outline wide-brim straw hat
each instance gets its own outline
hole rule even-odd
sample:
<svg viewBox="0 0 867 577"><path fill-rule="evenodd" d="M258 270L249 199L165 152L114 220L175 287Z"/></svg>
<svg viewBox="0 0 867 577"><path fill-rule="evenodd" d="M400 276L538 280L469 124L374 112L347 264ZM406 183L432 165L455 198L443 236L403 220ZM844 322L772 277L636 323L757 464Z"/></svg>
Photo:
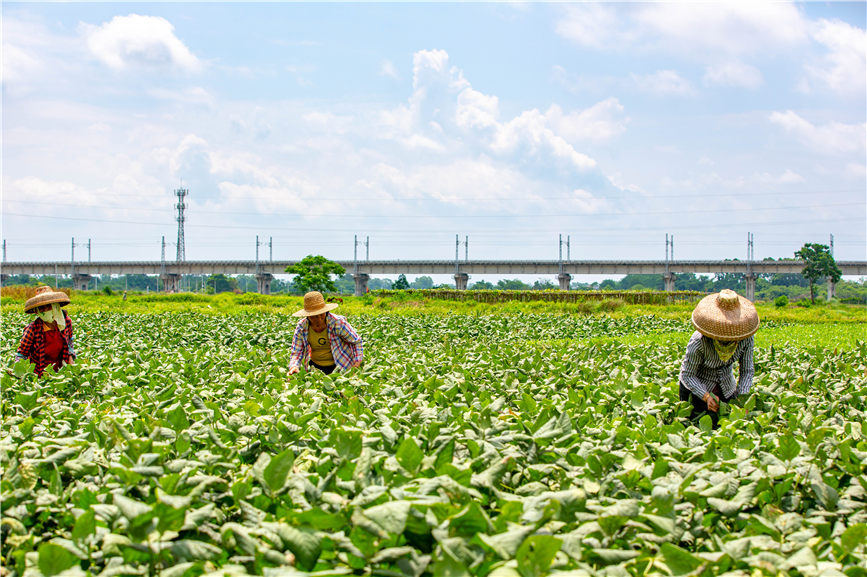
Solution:
<svg viewBox="0 0 867 577"><path fill-rule="evenodd" d="M752 302L729 289L724 289L719 293L708 295L699 302L692 314L692 325L703 335L716 340L725 341L737 341L745 339L754 334L758 329L760 322L756 309Z"/></svg>
<svg viewBox="0 0 867 577"><path fill-rule="evenodd" d="M37 308L43 305L58 303L61 307L71 303L68 295L62 292L53 290L48 286L42 286L37 288L35 294L26 301L24 307L25 313L35 313Z"/></svg>
<svg viewBox="0 0 867 577"><path fill-rule="evenodd" d="M338 307L338 303L326 303L322 294L316 290L305 294L304 297L304 308L294 313L293 316L300 317L306 317L318 315L335 309Z"/></svg>

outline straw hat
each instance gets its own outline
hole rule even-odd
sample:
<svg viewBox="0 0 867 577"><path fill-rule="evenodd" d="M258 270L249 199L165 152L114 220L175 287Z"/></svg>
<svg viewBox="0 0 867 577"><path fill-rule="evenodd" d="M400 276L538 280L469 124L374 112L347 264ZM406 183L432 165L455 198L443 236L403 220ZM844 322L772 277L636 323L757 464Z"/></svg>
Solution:
<svg viewBox="0 0 867 577"><path fill-rule="evenodd" d="M25 302L24 309L25 313L35 313L37 308L43 305L57 303L64 306L70 303L70 299L64 292L54 291L48 286L42 286L37 288L34 295Z"/></svg>
<svg viewBox="0 0 867 577"><path fill-rule="evenodd" d="M706 296L697 305L692 314L692 323L701 334L710 338L723 341L737 341L745 339L752 335L757 331L760 321L756 310L752 302L729 289L724 289L719 293Z"/></svg>
<svg viewBox="0 0 867 577"><path fill-rule="evenodd" d="M304 294L304 308L294 313L293 316L300 317L306 317L318 315L335 309L339 306L338 303L326 303L322 294L317 291L312 291Z"/></svg>

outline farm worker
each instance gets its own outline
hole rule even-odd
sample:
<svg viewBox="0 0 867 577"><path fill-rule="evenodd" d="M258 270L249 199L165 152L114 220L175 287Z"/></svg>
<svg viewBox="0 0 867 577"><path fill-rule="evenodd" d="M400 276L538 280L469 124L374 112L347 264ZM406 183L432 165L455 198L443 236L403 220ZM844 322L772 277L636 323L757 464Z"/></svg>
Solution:
<svg viewBox="0 0 867 577"><path fill-rule="evenodd" d="M304 308L292 314L300 318L295 328L290 358L289 374L298 373L302 363L309 364L327 374L337 370L342 371L361 365L363 358L363 340L345 318L329 312L338 307L338 303L326 303L321 292L313 291L304 295Z"/></svg>
<svg viewBox="0 0 867 577"><path fill-rule="evenodd" d="M37 315L34 321L26 326L17 351L17 358L27 359L35 365L35 373L40 377L47 366L52 365L56 371L64 364L71 364L75 357L72 323L68 315L61 307L71 303L66 293L54 291L48 286L37 287L35 294L25 302L24 309L25 313Z"/></svg>
<svg viewBox="0 0 867 577"><path fill-rule="evenodd" d="M754 371L753 355L754 341L753 336L759 326L759 317L751 301L726 288L719 293L706 296L697 305L692 314L692 323L696 329L688 342L679 377L679 399L692 402L691 420L696 420L706 413L710 414L714 428L718 427L718 419L720 402L728 402L737 396L748 394L752 386ZM733 373L733 365L736 360L739 365L739 376L736 383Z"/></svg>

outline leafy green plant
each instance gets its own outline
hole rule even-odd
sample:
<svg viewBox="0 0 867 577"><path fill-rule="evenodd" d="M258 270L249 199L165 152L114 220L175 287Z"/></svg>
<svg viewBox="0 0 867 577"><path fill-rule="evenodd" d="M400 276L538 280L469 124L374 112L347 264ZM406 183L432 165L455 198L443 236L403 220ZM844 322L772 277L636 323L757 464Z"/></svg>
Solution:
<svg viewBox="0 0 867 577"><path fill-rule="evenodd" d="M718 432L686 424L689 407L677 401L676 375L691 328L687 313L671 320L652 316L355 314L350 320L365 338L366 364L361 370L327 376L315 371L286 374L293 327L282 314L127 314L99 310L74 314L79 361L37 381L26 362L5 365L0 377L0 462L3 505L0 562L9 575L242 575L454 575L532 577L567 572L571 575L860 575L865 565L867 429L864 424L867 342L819 347L815 335L834 326L818 323L791 327L766 322L762 330L782 335L773 347L757 347L755 384L750 396L724 407ZM3 314L0 355L8 364L28 316L18 312Z"/></svg>

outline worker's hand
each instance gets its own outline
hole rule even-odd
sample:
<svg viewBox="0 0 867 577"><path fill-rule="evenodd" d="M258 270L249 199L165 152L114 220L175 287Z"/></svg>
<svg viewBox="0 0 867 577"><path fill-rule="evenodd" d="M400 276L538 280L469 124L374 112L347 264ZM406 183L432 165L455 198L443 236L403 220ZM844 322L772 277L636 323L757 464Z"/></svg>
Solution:
<svg viewBox="0 0 867 577"><path fill-rule="evenodd" d="M288 374L290 375L298 373L300 369L299 365L291 365L288 370Z"/></svg>
<svg viewBox="0 0 867 577"><path fill-rule="evenodd" d="M709 392L704 395L703 399L706 403L709 410L713 412L717 412L719 408L719 402L716 396Z"/></svg>

